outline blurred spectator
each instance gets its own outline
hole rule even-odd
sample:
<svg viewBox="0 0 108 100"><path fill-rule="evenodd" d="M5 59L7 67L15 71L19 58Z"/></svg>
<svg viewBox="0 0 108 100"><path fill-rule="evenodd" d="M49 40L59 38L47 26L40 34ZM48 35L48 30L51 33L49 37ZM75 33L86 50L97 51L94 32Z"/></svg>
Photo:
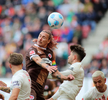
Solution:
<svg viewBox="0 0 108 100"><path fill-rule="evenodd" d="M88 12L86 14L86 20L82 23L84 24L85 23L90 26L92 31L95 30L96 26L96 21L95 23L96 15L94 11L92 6L89 6L88 8Z"/></svg>
<svg viewBox="0 0 108 100"><path fill-rule="evenodd" d="M99 21L103 16L103 7L101 2L100 1L102 0L94 0L93 6L94 8L94 10L96 14L96 21Z"/></svg>
<svg viewBox="0 0 108 100"><path fill-rule="evenodd" d="M93 7L93 5L91 1L89 0L84 0L84 12L88 12L89 8L89 7Z"/></svg>
<svg viewBox="0 0 108 100"><path fill-rule="evenodd" d="M94 72L99 69L100 63L97 59L92 59L91 63L86 67L85 68L85 76L90 77L92 76L93 72Z"/></svg>
<svg viewBox="0 0 108 100"><path fill-rule="evenodd" d="M107 78L108 76L108 62L107 58L102 58L101 65L100 66L100 70L104 73Z"/></svg>
<svg viewBox="0 0 108 100"><path fill-rule="evenodd" d="M99 48L98 52L94 55L95 57L95 58L99 59L103 59L101 58L106 57L107 59L108 55L108 36L105 37L105 38L99 46Z"/></svg>
<svg viewBox="0 0 108 100"><path fill-rule="evenodd" d="M0 77L5 77L6 71L5 65L4 67L1 61L0 63Z"/></svg>
<svg viewBox="0 0 108 100"><path fill-rule="evenodd" d="M64 66L68 66L66 61L68 53L68 45L71 43L75 43L82 44L83 39L88 37L89 33L91 30L95 30L96 24L95 20L96 21L101 19L105 13L108 8L108 1L106 0L0 0L0 54L0 60L3 67L1 67L2 71L1 72L5 73L4 68L6 71L5 77L10 77L12 73L8 70L7 57L10 53L15 52L20 52L24 54L25 50L26 50L31 46L33 38L37 38L41 30L47 29L51 29L52 33L54 37L62 46L58 47L58 51L54 51L57 53L56 59L57 57L57 65L60 71ZM64 19L64 23L62 27L58 29L52 30L49 26L47 22L47 18L50 13L52 13L53 12L59 12L63 15ZM103 50L100 49L101 53L100 52L98 56L105 57L103 56L108 57L107 50L107 48ZM101 48L103 47L105 46L101 46ZM24 64L25 66L25 62L23 62ZM60 67L63 66L62 68Z"/></svg>
<svg viewBox="0 0 108 100"><path fill-rule="evenodd" d="M12 77L12 75L11 70L9 66L9 62L7 61L5 62L3 63L5 63L6 71L6 77L8 78Z"/></svg>
<svg viewBox="0 0 108 100"><path fill-rule="evenodd" d="M82 35L81 26L78 24L75 29L73 37L73 39L76 39L74 38L78 39L76 43L82 45ZM74 41L75 40L73 40L73 41Z"/></svg>

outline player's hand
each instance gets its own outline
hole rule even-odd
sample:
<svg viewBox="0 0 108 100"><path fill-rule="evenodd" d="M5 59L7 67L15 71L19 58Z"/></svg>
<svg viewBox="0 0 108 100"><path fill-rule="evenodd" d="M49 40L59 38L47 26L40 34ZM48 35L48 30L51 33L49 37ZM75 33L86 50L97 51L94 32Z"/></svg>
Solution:
<svg viewBox="0 0 108 100"><path fill-rule="evenodd" d="M69 82L70 81L71 81L75 79L75 77L71 74L67 76Z"/></svg>
<svg viewBox="0 0 108 100"><path fill-rule="evenodd" d="M103 95L102 98L102 100L106 100L105 97L105 95Z"/></svg>
<svg viewBox="0 0 108 100"><path fill-rule="evenodd" d="M0 81L0 86L8 87L7 86L7 84L2 81Z"/></svg>
<svg viewBox="0 0 108 100"><path fill-rule="evenodd" d="M53 73L57 71L57 67L55 66L48 66L47 69L49 72L49 73Z"/></svg>

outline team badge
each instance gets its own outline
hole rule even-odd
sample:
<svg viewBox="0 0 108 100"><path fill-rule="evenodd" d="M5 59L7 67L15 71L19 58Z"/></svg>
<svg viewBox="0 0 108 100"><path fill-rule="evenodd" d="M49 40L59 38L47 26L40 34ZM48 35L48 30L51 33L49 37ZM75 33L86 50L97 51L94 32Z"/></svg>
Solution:
<svg viewBox="0 0 108 100"><path fill-rule="evenodd" d="M47 57L52 58L52 55L50 54L47 55L49 56Z"/></svg>
<svg viewBox="0 0 108 100"><path fill-rule="evenodd" d="M46 84L44 88L45 90L49 89L49 86L47 85Z"/></svg>
<svg viewBox="0 0 108 100"><path fill-rule="evenodd" d="M28 53L31 55L35 54L35 52L36 51L32 50Z"/></svg>
<svg viewBox="0 0 108 100"><path fill-rule="evenodd" d="M30 99L33 100L34 98L34 96L32 95L30 95Z"/></svg>

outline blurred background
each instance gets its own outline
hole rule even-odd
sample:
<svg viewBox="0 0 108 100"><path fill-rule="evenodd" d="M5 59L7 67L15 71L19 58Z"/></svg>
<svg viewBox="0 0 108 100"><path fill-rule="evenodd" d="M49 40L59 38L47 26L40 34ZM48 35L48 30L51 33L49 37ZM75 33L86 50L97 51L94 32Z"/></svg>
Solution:
<svg viewBox="0 0 108 100"><path fill-rule="evenodd" d="M50 29L50 28L47 22L48 15L53 12L58 12L62 14L64 18L64 22L63 26L59 29L54 29L53 28L52 33L55 39L57 40L58 44L58 49L55 50L56 56L56 61L59 71L62 71L68 68L67 59L70 51L69 50L69 46L72 44L79 44L83 46L85 48L87 55L82 62L85 73L84 85L82 89L77 98L77 100L81 100L82 95L91 87L93 86L92 79L91 81L91 76L94 71L99 70L103 71L106 77L108 78L108 0L0 0L0 80L3 80L9 84L10 78L13 76L9 67L9 63L7 61L8 57L10 53L15 52L22 53L25 58L25 51L33 44L32 39L37 38L40 32L45 29ZM62 82L60 81L54 81L51 86L53 86L48 90L49 84L50 82L47 82L46 84L45 91L45 95L47 99L48 92L53 90L53 95L54 93L54 89L59 86ZM23 65L24 63L23 69L25 69L25 60L24 58ZM51 81L52 83L52 80L47 80ZM52 95L51 92L50 95ZM59 34L59 39L58 37ZM89 84L91 85L86 85Z"/></svg>

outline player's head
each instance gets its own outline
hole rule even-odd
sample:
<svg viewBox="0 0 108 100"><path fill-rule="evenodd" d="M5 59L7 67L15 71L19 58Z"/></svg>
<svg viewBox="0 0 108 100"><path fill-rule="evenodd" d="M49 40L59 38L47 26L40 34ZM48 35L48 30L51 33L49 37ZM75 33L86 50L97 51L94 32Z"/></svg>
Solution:
<svg viewBox="0 0 108 100"><path fill-rule="evenodd" d="M95 86L99 92L104 92L106 85L105 86L106 79L103 72L101 71L95 71L92 76L93 81Z"/></svg>
<svg viewBox="0 0 108 100"><path fill-rule="evenodd" d="M41 47L47 48L45 47L52 48L50 49L56 48L57 43L54 39L52 35L50 30L43 30L39 35L37 40L37 44Z"/></svg>
<svg viewBox="0 0 108 100"><path fill-rule="evenodd" d="M8 60L11 65L21 65L23 61L23 55L20 53L14 53L10 54L10 55Z"/></svg>
<svg viewBox="0 0 108 100"><path fill-rule="evenodd" d="M70 46L71 52L70 56L68 58L68 63L72 64L74 62L81 62L86 55L84 48L80 45L76 44Z"/></svg>

